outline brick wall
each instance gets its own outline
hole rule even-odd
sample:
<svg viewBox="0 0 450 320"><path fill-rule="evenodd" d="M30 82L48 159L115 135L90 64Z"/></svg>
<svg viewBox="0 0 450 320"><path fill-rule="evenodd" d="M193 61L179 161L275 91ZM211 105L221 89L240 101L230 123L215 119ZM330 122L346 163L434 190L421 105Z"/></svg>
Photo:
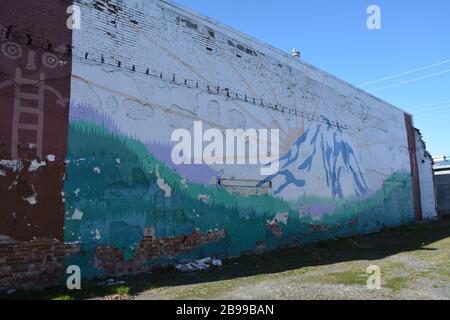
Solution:
<svg viewBox="0 0 450 320"><path fill-rule="evenodd" d="M86 27L74 32L74 76L77 80L72 87L81 94L72 97L72 104L100 104L99 110L106 111L106 102L98 101L103 95L112 93L119 102L125 97L164 112L173 104L182 107L184 113L197 113L203 120L208 117L203 110L201 99L218 101L221 112L217 119L209 119L213 127L220 121L220 127L233 127L238 121L257 128L283 126L289 142L311 124L328 124L345 129L344 133L357 143L361 142L365 149L359 155L359 161L369 168L381 163L394 162L402 166L409 163L409 159L403 111L368 94L302 61L236 31L165 1L133 1L125 6L124 2L109 0L76 0L82 11L83 22ZM104 76L95 70L100 70L116 78L121 84L97 82ZM385 177L368 172L376 185L380 185ZM238 173L243 178L253 179L254 171L243 170ZM145 130L144 125L129 129L136 135ZM380 141L392 141L389 150ZM170 135L165 128L159 128L166 137ZM322 189L318 188L310 193L320 194ZM290 147L288 142L282 151L286 152ZM377 139L379 143L363 143ZM109 92L98 93L107 87ZM382 169L387 172L391 169L386 166ZM128 127L136 124L122 123Z"/></svg>
<svg viewBox="0 0 450 320"><path fill-rule="evenodd" d="M69 180L65 185L66 201L66 237L95 249L92 255L95 262L87 266L92 274L138 272L142 266L150 266L162 260L174 263L184 253L200 259L202 254L220 257L236 256L355 233L370 232L413 221L410 154L403 111L304 62L223 25L166 1L75 0L82 12L82 28L73 32L73 74L70 122L74 134L69 137ZM280 172L269 178L261 176L258 166L246 166L176 167L170 160L171 134L175 128L184 128L191 132L193 120L203 121L208 128L280 129L281 139L280 153L284 158ZM227 230L223 238L184 250L182 239L190 236L195 228L205 235L210 230ZM227 188L225 194L216 181L236 181L237 188ZM135 172L142 172L140 182L149 192L138 191ZM119 146L111 146L116 140L129 148L122 154L116 154ZM335 214L339 222L326 222L323 216ZM125 154L141 154L142 158L131 160ZM144 235L149 228L156 230L153 238ZM266 181L267 190L261 193L258 184ZM80 147L79 139L89 141L89 146ZM80 220L72 219L80 212L84 214ZM141 198L132 198L133 191L141 194ZM70 180L70 175L86 177ZM267 205L258 205L268 198ZM141 149L129 149L139 144ZM98 175L91 174L96 167Z"/></svg>
<svg viewBox="0 0 450 320"><path fill-rule="evenodd" d="M73 2L64 0L1 0L0 6L0 155L0 289L43 287L62 283L65 250L64 245L64 213L63 192L67 138L70 90L72 32L66 26L67 15L66 10Z"/></svg>
<svg viewBox="0 0 450 320"><path fill-rule="evenodd" d="M1 120L0 169L0 234L5 241L1 246L0 290L13 286L29 288L60 283L64 273L64 263L79 264L87 278L144 272L161 262L176 263L181 257L202 258L206 255L224 258L358 233L370 232L412 221L411 165L404 112L298 59L218 23L163 0L74 0L81 9L81 28L69 33L65 27L68 1L11 1L2 2L2 43L20 38L25 60L3 63L0 75L0 96L8 111ZM192 120L202 120L209 128L279 129L281 134L282 171L269 178L261 176L258 165L175 167L170 160L171 134L176 127L192 130ZM58 56L59 69L44 70L53 94L46 96L42 144L28 132L14 136L14 103L17 92L2 85L17 76L17 68L28 69L31 48L35 57L51 53ZM238 181L238 192L222 188L216 181ZM263 193L255 190L261 181L267 186ZM34 117L25 117L25 124L30 125ZM41 64L31 74L38 77Z"/></svg>
<svg viewBox="0 0 450 320"><path fill-rule="evenodd" d="M293 121L293 114L304 117L308 120L320 121L316 108L326 113L340 108L340 114L331 119L335 125L339 124L357 130L360 122L368 122L377 121L377 125L386 128L402 123L403 112L392 106L304 62L299 61L280 51L224 26L164 1L134 1L125 6L121 1L105 0L99 1L87 0L75 0L82 9L83 24L88 27L74 32L74 58L77 64L99 66L111 72L120 72L135 81L145 81L146 75L161 77L164 81L199 89L205 92L216 93L243 102L249 102L284 113L289 121ZM81 76L79 68L75 67L73 74ZM145 97L145 88L138 88ZM386 123L379 122L381 117ZM365 131L360 135L368 135Z"/></svg>
<svg viewBox="0 0 450 320"><path fill-rule="evenodd" d="M66 245L55 239L38 239L27 242L21 242L12 240L0 239L0 291L7 291L11 289L41 289L53 286L59 286L63 284L64 270L64 257L67 255L76 255L80 250L79 245Z"/></svg>
<svg viewBox="0 0 450 320"><path fill-rule="evenodd" d="M225 239L226 235L226 231L217 231L204 234L198 231L194 231L191 235L181 236L170 238L155 239L154 236L146 236L139 244L132 261L125 261L123 252L119 249L111 247L100 247L96 249L95 256L95 267L106 270L110 276L120 276L130 274L136 274L152 270L153 266L144 264L147 262L157 258L175 258L179 255L190 251L203 245Z"/></svg>

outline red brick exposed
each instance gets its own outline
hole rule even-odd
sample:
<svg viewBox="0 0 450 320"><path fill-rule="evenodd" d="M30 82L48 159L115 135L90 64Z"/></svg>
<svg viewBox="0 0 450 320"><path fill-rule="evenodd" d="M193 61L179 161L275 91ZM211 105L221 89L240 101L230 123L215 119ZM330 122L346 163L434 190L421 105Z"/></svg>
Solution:
<svg viewBox="0 0 450 320"><path fill-rule="evenodd" d="M152 267L144 264L154 258L174 258L178 255L192 250L203 245L224 239L227 233L223 230L218 231L213 231L203 234L198 231L194 231L191 235L168 238L156 239L151 236L146 236L140 243L136 250L134 260L126 262L122 251L116 248L108 247L99 247L95 253L95 267L101 269L105 269L110 276L119 276L132 273L131 274L149 271Z"/></svg>
<svg viewBox="0 0 450 320"><path fill-rule="evenodd" d="M64 275L64 256L76 254L81 250L78 244L70 245L66 245L55 239L47 239L43 238L28 242L20 242L12 240L6 240L0 241L0 290L6 291L10 289L39 289L62 284Z"/></svg>

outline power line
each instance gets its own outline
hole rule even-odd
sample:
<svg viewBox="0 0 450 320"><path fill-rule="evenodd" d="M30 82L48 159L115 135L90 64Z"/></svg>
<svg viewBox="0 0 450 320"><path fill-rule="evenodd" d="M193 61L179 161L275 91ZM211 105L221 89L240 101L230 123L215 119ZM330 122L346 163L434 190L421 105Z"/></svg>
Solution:
<svg viewBox="0 0 450 320"><path fill-rule="evenodd" d="M410 108L410 109L414 110L418 110L429 107L439 106L445 104L450 103L450 100L445 100L440 102L434 103L421 105L417 105Z"/></svg>
<svg viewBox="0 0 450 320"><path fill-rule="evenodd" d="M430 116L441 116L450 115L450 112L446 111L448 110L437 110L434 112L425 113L419 114L413 114L421 117Z"/></svg>
<svg viewBox="0 0 450 320"><path fill-rule="evenodd" d="M386 89L396 87L407 84L415 82L426 79L440 75L448 73L450 73L450 69L444 71L428 75L413 79L390 85L379 88L373 90L369 90L369 92L377 92Z"/></svg>
<svg viewBox="0 0 450 320"><path fill-rule="evenodd" d="M438 111L444 111L447 109L449 112L450 110L450 106L448 103L447 105L437 106L433 108L432 107L420 109L421 110L416 110L412 111L413 114L417 114L428 113L426 112L430 113Z"/></svg>
<svg viewBox="0 0 450 320"><path fill-rule="evenodd" d="M413 115L415 120L429 121L433 121L432 122L431 124L434 126L441 121L443 121L446 123L448 123L448 118L449 120L450 113L439 113L437 114L429 114L417 115ZM438 128L433 127L434 130L439 130L443 131L446 129L437 127Z"/></svg>
<svg viewBox="0 0 450 320"><path fill-rule="evenodd" d="M418 115L413 115L415 119L430 120L432 119L437 120L447 120L450 115L450 112L439 112L437 113L433 113Z"/></svg>
<svg viewBox="0 0 450 320"><path fill-rule="evenodd" d="M434 67L450 62L450 60L445 60L440 62L429 65L404 72L394 75L390 76L380 79L369 82L362 84L356 86L361 87L362 87L392 79L406 75L414 73L420 71L428 69Z"/></svg>

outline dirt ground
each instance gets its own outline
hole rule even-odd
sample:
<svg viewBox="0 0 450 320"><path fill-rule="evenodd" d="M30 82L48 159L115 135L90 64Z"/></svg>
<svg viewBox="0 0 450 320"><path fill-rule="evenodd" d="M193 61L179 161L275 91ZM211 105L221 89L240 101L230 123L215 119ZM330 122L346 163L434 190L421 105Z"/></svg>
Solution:
<svg viewBox="0 0 450 320"><path fill-rule="evenodd" d="M361 236L309 245L302 248L291 249L255 257L246 257L231 261L226 261L223 269L200 273L185 274L173 282L155 284L154 287L136 294L135 299L223 299L227 300L242 299L399 299L450 299L450 220L445 220L440 222L407 226L377 234ZM368 274L366 269L371 265L378 265L381 270L381 290L368 290L367 285Z"/></svg>

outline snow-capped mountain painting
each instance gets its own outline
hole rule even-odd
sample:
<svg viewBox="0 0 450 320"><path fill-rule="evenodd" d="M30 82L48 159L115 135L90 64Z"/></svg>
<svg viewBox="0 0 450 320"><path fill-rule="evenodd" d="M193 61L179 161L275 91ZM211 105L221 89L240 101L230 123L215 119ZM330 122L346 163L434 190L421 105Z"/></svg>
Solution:
<svg viewBox="0 0 450 320"><path fill-rule="evenodd" d="M288 198L295 199L302 195L312 195L336 199L341 199L347 197L363 195L369 191L353 148L345 141L342 129L334 127L328 119L322 117L322 122L315 127L304 132L297 140L286 155L280 159L280 169L277 174L267 177L263 182L272 181L273 187L273 194Z"/></svg>

